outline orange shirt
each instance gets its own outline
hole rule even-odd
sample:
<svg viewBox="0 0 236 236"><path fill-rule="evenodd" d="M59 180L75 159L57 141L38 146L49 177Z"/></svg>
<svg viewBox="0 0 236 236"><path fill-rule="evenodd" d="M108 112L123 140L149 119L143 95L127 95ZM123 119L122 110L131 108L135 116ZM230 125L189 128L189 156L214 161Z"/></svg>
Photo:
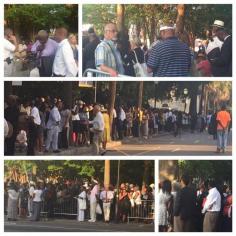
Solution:
<svg viewBox="0 0 236 236"><path fill-rule="evenodd" d="M217 129L218 130L223 130L224 127L225 129L227 125L231 120L230 114L226 111L220 111L217 113L217 116L216 120L222 122L220 123L224 126L222 127L218 122Z"/></svg>

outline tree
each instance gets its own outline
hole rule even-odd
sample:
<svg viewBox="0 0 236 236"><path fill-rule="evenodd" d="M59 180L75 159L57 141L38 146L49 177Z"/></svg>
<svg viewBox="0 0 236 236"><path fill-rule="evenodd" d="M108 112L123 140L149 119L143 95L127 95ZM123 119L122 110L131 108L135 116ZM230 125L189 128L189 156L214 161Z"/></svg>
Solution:
<svg viewBox="0 0 236 236"><path fill-rule="evenodd" d="M76 32L77 34L78 28L78 4L69 4L65 5L61 4L9 4L4 6L5 12L5 19L8 27L12 28L17 36L28 40L33 40L38 31L42 29L46 30L49 32L53 31L56 27L61 26L67 27L70 32Z"/></svg>
<svg viewBox="0 0 236 236"><path fill-rule="evenodd" d="M139 81L138 96L138 101L137 105L138 103L138 108L140 108L141 110L142 106L143 92L143 84L144 82L143 81Z"/></svg>
<svg viewBox="0 0 236 236"><path fill-rule="evenodd" d="M110 123L110 127L112 127L113 117L113 113L116 97L116 83L118 82L114 81L110 81L112 82L109 82L109 91L110 95L109 104L109 113Z"/></svg>
<svg viewBox="0 0 236 236"><path fill-rule="evenodd" d="M124 31L125 24L124 19L125 9L125 5L123 4L117 4L117 26L118 32L120 32Z"/></svg>

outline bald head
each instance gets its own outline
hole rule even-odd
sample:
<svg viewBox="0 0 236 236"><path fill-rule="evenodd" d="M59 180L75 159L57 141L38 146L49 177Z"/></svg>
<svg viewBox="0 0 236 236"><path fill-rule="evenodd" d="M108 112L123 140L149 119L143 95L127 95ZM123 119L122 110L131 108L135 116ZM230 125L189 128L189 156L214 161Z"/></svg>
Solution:
<svg viewBox="0 0 236 236"><path fill-rule="evenodd" d="M66 28L62 27L58 28L57 27L55 34L55 38L57 42L60 42L68 37L68 30Z"/></svg>
<svg viewBox="0 0 236 236"><path fill-rule="evenodd" d="M117 40L117 29L116 24L112 23L107 23L109 24L105 25L104 30L104 38L108 40Z"/></svg>
<svg viewBox="0 0 236 236"><path fill-rule="evenodd" d="M93 112L96 116L97 113L101 111L101 109L100 105L95 105L93 109Z"/></svg>
<svg viewBox="0 0 236 236"><path fill-rule="evenodd" d="M40 41L41 44L43 44L47 42L49 36L47 31L43 30L41 30L39 31L37 36L39 41Z"/></svg>

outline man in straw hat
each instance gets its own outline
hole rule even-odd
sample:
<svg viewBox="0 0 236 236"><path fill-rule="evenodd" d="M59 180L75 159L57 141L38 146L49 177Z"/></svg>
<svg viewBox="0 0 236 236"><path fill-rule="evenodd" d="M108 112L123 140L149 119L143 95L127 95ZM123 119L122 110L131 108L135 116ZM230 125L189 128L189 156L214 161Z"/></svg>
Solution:
<svg viewBox="0 0 236 236"><path fill-rule="evenodd" d="M172 76L170 77L188 76L189 74L191 63L191 56L190 51L188 45L178 40L178 39L175 35L175 26L166 24L161 27L160 28L161 41L154 46L151 51L147 63L149 73L153 72L153 77L163 77Z"/></svg>
<svg viewBox="0 0 236 236"><path fill-rule="evenodd" d="M210 59L211 64L214 66L216 66L221 69L221 73L217 76L230 77L232 76L232 36L228 34L225 28L224 23L223 21L219 20L215 20L213 25L212 26L212 34L218 37L219 40L223 42L219 57Z"/></svg>

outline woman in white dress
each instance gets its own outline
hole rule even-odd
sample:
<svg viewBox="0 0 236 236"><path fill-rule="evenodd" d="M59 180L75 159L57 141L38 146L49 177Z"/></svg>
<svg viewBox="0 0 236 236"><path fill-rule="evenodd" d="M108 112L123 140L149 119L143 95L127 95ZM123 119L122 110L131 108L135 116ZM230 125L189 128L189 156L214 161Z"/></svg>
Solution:
<svg viewBox="0 0 236 236"><path fill-rule="evenodd" d="M9 221L12 220L14 221L17 220L18 210L18 205L19 193L17 189L17 186L13 183L11 183L8 192L8 201L7 214L7 218Z"/></svg>
<svg viewBox="0 0 236 236"><path fill-rule="evenodd" d="M170 219L170 211L173 200L171 193L171 182L168 180L164 180L166 181L163 181L159 194L159 217L158 215L159 223L159 232L166 232L170 223L169 221Z"/></svg>
<svg viewBox="0 0 236 236"><path fill-rule="evenodd" d="M84 221L84 215L86 208L86 190L84 186L81 187L81 192L78 196L78 216L77 220L80 222Z"/></svg>

